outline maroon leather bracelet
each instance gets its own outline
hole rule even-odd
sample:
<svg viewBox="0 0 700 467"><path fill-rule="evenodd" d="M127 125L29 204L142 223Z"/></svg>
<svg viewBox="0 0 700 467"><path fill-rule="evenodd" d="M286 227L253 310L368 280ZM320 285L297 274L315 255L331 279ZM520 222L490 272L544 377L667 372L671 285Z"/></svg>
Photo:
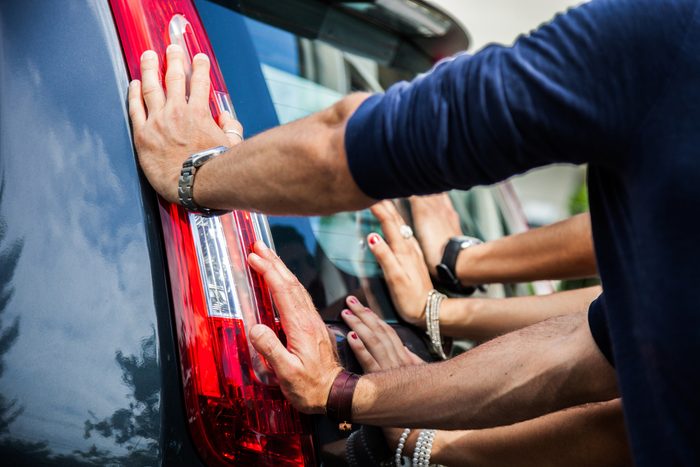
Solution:
<svg viewBox="0 0 700 467"><path fill-rule="evenodd" d="M338 422L342 425L346 425L351 422L352 414L352 401L355 389L360 376L349 372L343 369L336 377L329 392L326 407L327 415L332 419Z"/></svg>

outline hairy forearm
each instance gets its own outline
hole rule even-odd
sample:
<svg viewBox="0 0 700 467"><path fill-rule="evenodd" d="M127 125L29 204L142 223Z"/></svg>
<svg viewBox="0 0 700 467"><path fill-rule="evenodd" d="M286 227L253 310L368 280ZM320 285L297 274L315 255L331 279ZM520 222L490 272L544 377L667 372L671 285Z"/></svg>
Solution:
<svg viewBox="0 0 700 467"><path fill-rule="evenodd" d="M459 254L455 272L464 284L496 283L500 282L511 283L550 279L566 279L588 277L597 275L591 231L590 216L586 214L581 214L558 223L499 239L469 248Z"/></svg>
<svg viewBox="0 0 700 467"><path fill-rule="evenodd" d="M431 458L432 462L443 465L506 466L540 467L553 466L615 466L632 465L624 424L621 400L616 399L609 401L585 405L559 411L511 425L481 430L463 431L439 431L436 435ZM411 437L405 451L411 453L415 445L415 437Z"/></svg>
<svg viewBox="0 0 700 467"><path fill-rule="evenodd" d="M614 371L596 346L590 334L586 312L554 318L498 338L446 362L400 369L363 376L359 381L353 400L353 419L359 423L387 426L427 426L449 429L465 429L484 428L517 422L567 407L617 397L617 386Z"/></svg>
<svg viewBox="0 0 700 467"><path fill-rule="evenodd" d="M266 131L231 149L225 154L204 165L197 173L194 194L196 202L203 206L221 209L243 209L261 211L272 214L323 214L345 210L354 210L370 206L374 201L362 193L353 181L347 162L344 147L345 125L352 114L368 95L355 94L345 98L330 108L300 120Z"/></svg>
<svg viewBox="0 0 700 467"><path fill-rule="evenodd" d="M528 296L497 299L485 298L474 298L448 299L443 302L440 313L440 328L442 333L448 336L465 338L477 341L484 341L531 325L553 317L568 314L583 312L587 310L593 300L599 296L602 291L600 286L586 288L556 293L544 296Z"/></svg>

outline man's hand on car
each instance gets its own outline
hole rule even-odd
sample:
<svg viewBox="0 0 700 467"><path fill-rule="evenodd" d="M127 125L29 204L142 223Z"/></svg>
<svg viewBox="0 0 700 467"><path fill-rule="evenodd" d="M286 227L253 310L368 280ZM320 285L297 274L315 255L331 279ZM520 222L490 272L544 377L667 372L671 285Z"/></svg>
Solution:
<svg viewBox="0 0 700 467"><path fill-rule="evenodd" d="M249 255L249 263L255 271L262 275L269 288L280 315L281 323L287 338L286 348L269 327L259 324L252 327L249 336L254 347L266 360L277 376L283 393L294 407L306 413L324 413L329 392L335 378L342 369L336 357L335 344L332 340L323 321L315 308L309 295L302 285L275 253L261 242L254 244L254 252Z"/></svg>
<svg viewBox="0 0 700 467"><path fill-rule="evenodd" d="M183 161L191 154L217 146L231 146L241 143L240 138L234 134L228 135L223 130L234 130L242 134L242 126L227 113L223 113L217 123L212 116L209 105L210 83L210 62L205 54L197 54L193 59L189 90L186 85L187 79L184 66L185 54L180 46L170 45L167 50L167 70L165 74L165 91L161 83L158 55L152 50L145 51L141 58L141 81L133 80L129 87L129 112L133 126L134 140L141 166L146 176L157 192L170 202L178 202L178 180Z"/></svg>

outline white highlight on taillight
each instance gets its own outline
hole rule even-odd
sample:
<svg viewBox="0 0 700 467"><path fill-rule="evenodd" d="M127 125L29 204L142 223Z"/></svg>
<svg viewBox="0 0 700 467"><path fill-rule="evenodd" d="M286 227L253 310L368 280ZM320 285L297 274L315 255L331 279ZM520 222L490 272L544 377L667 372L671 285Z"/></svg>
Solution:
<svg viewBox="0 0 700 467"><path fill-rule="evenodd" d="M236 292L237 287L247 287L247 281L237 284L233 277L233 267L230 260L228 249L221 222L220 217L205 217L198 214L190 213L189 218L193 236L207 303L208 315L216 317L242 319L241 303Z"/></svg>

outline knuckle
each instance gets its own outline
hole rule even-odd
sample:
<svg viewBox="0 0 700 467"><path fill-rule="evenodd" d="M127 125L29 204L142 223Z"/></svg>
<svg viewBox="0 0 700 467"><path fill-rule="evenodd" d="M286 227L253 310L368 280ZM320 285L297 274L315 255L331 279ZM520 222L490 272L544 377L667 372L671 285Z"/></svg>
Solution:
<svg viewBox="0 0 700 467"><path fill-rule="evenodd" d="M151 95L161 90L160 86L153 84L147 84L142 87L142 93L144 97L150 96Z"/></svg>
<svg viewBox="0 0 700 467"><path fill-rule="evenodd" d="M368 333L363 339L366 344L370 347L377 347L382 344L382 340L378 337L378 335L372 332L373 333Z"/></svg>
<svg viewBox="0 0 700 467"><path fill-rule="evenodd" d="M169 104L167 108L168 117L174 120L182 120L186 115L186 110L185 105L179 102L173 101L169 101Z"/></svg>
<svg viewBox="0 0 700 467"><path fill-rule="evenodd" d="M200 119L206 118L211 116L211 112L208 106L204 107L205 106L195 106L192 110L192 114L196 117Z"/></svg>
<svg viewBox="0 0 700 467"><path fill-rule="evenodd" d="M167 73L166 76L166 80L169 82L180 82L184 81L186 77L184 71L177 69L170 68Z"/></svg>

